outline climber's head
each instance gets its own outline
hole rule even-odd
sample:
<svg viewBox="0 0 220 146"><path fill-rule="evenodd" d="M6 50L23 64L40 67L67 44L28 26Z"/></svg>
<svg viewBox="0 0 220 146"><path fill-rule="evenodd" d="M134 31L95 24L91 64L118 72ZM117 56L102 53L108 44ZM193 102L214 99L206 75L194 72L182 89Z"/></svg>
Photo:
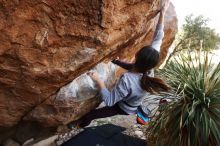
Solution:
<svg viewBox="0 0 220 146"><path fill-rule="evenodd" d="M142 73L143 73L143 75L141 79L141 87L146 91L152 93L158 93L161 91L166 91L166 92L170 90L170 88L164 81L159 78L149 76L149 71L158 65L160 56L158 51L153 48L150 46L146 46L141 49L141 50L137 52L136 56L136 60L134 65L134 69L139 72Z"/></svg>
<svg viewBox="0 0 220 146"><path fill-rule="evenodd" d="M136 56L135 64L135 68L136 68L138 72L145 73L145 72L150 70L157 66L159 62L159 52L150 46L146 46L144 47L137 52L135 58Z"/></svg>

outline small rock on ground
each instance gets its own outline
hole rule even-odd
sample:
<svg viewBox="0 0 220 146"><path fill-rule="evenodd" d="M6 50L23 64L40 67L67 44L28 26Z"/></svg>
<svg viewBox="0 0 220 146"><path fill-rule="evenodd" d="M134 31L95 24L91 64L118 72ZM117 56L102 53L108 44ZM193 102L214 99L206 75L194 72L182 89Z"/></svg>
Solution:
<svg viewBox="0 0 220 146"><path fill-rule="evenodd" d="M142 137L143 136L143 132L138 130L134 132L138 137Z"/></svg>

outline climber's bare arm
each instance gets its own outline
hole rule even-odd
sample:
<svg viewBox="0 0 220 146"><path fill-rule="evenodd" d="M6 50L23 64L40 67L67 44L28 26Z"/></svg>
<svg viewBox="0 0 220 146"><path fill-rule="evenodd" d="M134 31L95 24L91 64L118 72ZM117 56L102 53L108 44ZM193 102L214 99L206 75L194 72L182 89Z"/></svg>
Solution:
<svg viewBox="0 0 220 146"><path fill-rule="evenodd" d="M162 24L163 25L164 24L164 20L165 14L169 6L170 2L169 0L165 0L165 1L162 5L163 7L161 9L159 18L158 23L158 24Z"/></svg>
<svg viewBox="0 0 220 146"><path fill-rule="evenodd" d="M132 63L130 63L119 60L118 56L116 59L112 60L112 64L113 63L127 70L131 70L132 69L134 64Z"/></svg>
<svg viewBox="0 0 220 146"><path fill-rule="evenodd" d="M156 28L154 35L153 40L151 44L152 47L159 52L160 52L161 44L162 46L162 40L164 36L164 21L165 13L167 9L169 6L170 1L169 0L165 0L165 3L164 3L162 8L161 9L159 18Z"/></svg>

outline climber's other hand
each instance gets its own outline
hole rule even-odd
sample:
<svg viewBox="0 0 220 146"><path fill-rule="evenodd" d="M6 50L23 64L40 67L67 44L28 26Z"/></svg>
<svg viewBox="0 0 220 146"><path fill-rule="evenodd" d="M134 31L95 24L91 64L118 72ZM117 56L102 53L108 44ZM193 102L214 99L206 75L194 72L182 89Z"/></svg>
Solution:
<svg viewBox="0 0 220 146"><path fill-rule="evenodd" d="M104 83L100 78L97 72L88 72L87 75L89 75L92 79L93 80L97 83L99 89L103 89L106 88L105 84Z"/></svg>
<svg viewBox="0 0 220 146"><path fill-rule="evenodd" d="M93 80L96 82L99 82L101 80L97 72L88 72L87 75L89 75L92 79Z"/></svg>

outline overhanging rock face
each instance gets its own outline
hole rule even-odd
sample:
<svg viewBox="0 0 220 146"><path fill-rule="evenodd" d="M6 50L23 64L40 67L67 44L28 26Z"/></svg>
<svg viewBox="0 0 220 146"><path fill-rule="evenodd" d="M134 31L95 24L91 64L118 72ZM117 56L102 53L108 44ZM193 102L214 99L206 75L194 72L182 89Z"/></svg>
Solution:
<svg viewBox="0 0 220 146"><path fill-rule="evenodd" d="M83 73L91 69L99 63L103 61L107 62L117 55L127 60L131 59L138 50L145 45L149 45L152 39L152 35L155 29L158 17L157 13L160 5L158 0L89 0L24 0L20 1L14 0L9 1L0 1L0 120L0 126L5 127L10 127L16 125L22 120L27 120L40 122L45 126L56 126L76 119L96 107L99 102L98 99L92 96L97 94L97 90L79 89L85 87ZM176 14L172 5L167 13L165 25L165 36L161 54L161 62L165 58L168 48L171 44L177 31L177 23ZM68 98L60 94L61 88L75 79L78 87L76 97ZM106 79L112 76L111 64L107 63L103 69L103 75ZM83 97L88 95L87 90L91 93L91 97ZM113 84L108 82L110 87Z"/></svg>
<svg viewBox="0 0 220 146"><path fill-rule="evenodd" d="M33 120L39 121L42 125L49 126L56 126L62 124L66 124L81 117L81 116L85 114L90 110L94 108L100 103L97 92L98 90L95 83L92 80L86 73L84 73L75 79L70 83L66 86L62 87L56 95L52 96L44 102L32 110L26 118L25 116L25 120ZM107 88L111 88L111 86L115 83L116 79L116 66L110 62L108 63L100 63L94 67L91 71L93 71L97 72L100 76L100 78L104 81Z"/></svg>

